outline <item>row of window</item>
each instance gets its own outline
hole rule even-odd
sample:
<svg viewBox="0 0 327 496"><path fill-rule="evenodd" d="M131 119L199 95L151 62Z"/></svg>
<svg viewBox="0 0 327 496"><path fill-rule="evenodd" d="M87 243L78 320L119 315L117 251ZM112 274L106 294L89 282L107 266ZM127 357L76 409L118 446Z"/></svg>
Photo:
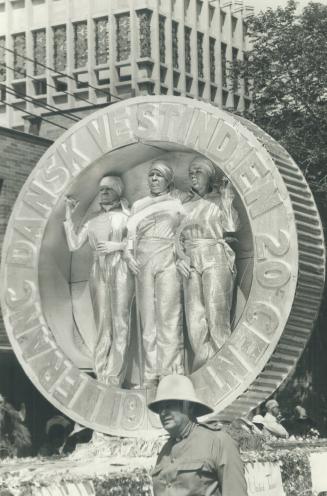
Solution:
<svg viewBox="0 0 327 496"><path fill-rule="evenodd" d="M107 17L94 19L95 62L97 66L109 64L109 23ZM88 31L87 20L73 24L74 65L75 69L86 68L88 60ZM66 25L52 27L53 57L53 67L55 71L65 71L67 64L67 30ZM130 56L131 49L130 28L130 20L129 15L123 14L116 17L117 61L127 60ZM14 73L14 79L24 79L26 75L26 33L12 34L13 60L13 67L8 66ZM34 76L41 76L45 74L47 60L46 55L46 29L41 29L32 32L34 65L33 70ZM151 57L151 18L152 12L147 10L139 13L139 48L141 57ZM181 53L179 49L179 26L176 21L172 21L172 62L174 70L179 70ZM184 26L185 70L187 74L192 74L192 59L191 40L192 28ZM197 45L197 71L199 79L204 79L204 34L198 31L196 35ZM165 26L167 19L163 16L159 16L159 37L160 59L161 64L166 64L166 30ZM210 81L216 84L216 39L209 36L209 51ZM0 81L6 81L6 60L5 37L0 37ZM227 85L227 47L226 43L221 43L221 53L223 85ZM232 47L232 60L237 61L239 49Z"/></svg>
<svg viewBox="0 0 327 496"><path fill-rule="evenodd" d="M197 21L199 24L203 9L203 0L197 0L196 7L196 13ZM209 5L209 28L212 24L216 8L214 5ZM190 0L184 0L184 19L188 16L191 11L190 6ZM10 0L12 4L14 4L16 8L25 8L25 0ZM232 34L234 37L239 19L232 15ZM178 13L178 4L177 0L171 0L171 8L173 15ZM225 22L226 16L225 12L221 11L220 20L221 18L221 30L223 27ZM31 0L33 4L37 4L44 3L46 0ZM0 0L0 6L5 4L5 0ZM168 0L162 0L160 1L166 4ZM58 1L60 0L53 0Z"/></svg>
<svg viewBox="0 0 327 496"><path fill-rule="evenodd" d="M58 71L63 71L67 65L67 32L66 25L56 26L52 28L53 54L53 68ZM74 40L74 67L77 69L86 66L88 57L87 20L73 24ZM94 19L95 46L96 64L108 64L109 56L108 18ZM13 63L14 79L21 79L25 77L26 71L26 61L24 58L26 55L26 33L12 34ZM34 75L37 76L45 74L46 57L46 29L40 29L32 32L32 39L34 66ZM6 51L4 47L5 43L5 36L0 37L0 81L5 81L5 55Z"/></svg>

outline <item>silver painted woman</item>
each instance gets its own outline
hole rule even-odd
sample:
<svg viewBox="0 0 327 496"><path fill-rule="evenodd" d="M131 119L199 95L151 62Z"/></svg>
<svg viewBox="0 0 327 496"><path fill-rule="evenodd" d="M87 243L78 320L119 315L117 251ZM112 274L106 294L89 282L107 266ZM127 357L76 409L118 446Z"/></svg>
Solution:
<svg viewBox="0 0 327 496"><path fill-rule="evenodd" d="M136 288L138 308L140 317L144 367L144 385L148 387L155 385L161 376L173 371L184 373L184 345L183 336L182 281L176 267L175 242L175 232L180 222L183 208L180 200L173 197L170 191L173 184L173 171L165 162L158 160L151 165L148 174L148 183L151 195L134 202L128 224L130 242L134 243L134 256L131 250L127 255L130 267L136 276Z"/></svg>
<svg viewBox="0 0 327 496"><path fill-rule="evenodd" d="M127 220L130 213L127 207L127 201L122 198L123 190L123 183L119 177L111 176L104 176L100 182L99 188L100 200L100 210L76 233L72 218L72 214L78 202L71 198L66 198L66 219L64 223L67 241L70 251L75 251L88 241L93 253L93 262L89 278L89 285L97 332L96 343L93 356L94 370L99 381L105 384L120 386L125 377L127 363L126 354L130 340L130 312L133 293L133 278L123 257L123 252L126 246Z"/></svg>
<svg viewBox="0 0 327 496"><path fill-rule="evenodd" d="M235 256L234 252L225 239L227 234L234 233L238 227L238 215L232 204L234 195L228 186L219 194L215 191L216 171L214 166L208 159L197 157L190 163L189 174L192 188L191 193L184 205L186 215L179 229L179 237L183 242L184 254L177 263L179 271L183 274L184 286L184 296L188 333L194 355L193 370L197 369L218 352L231 334L230 318L235 274Z"/></svg>

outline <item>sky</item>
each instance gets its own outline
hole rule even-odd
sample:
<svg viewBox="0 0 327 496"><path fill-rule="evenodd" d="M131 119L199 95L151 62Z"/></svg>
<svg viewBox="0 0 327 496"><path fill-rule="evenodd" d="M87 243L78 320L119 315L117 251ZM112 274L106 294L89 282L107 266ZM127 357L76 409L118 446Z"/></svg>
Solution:
<svg viewBox="0 0 327 496"><path fill-rule="evenodd" d="M275 9L278 5L283 7L287 4L287 0L246 0L246 2L244 3L254 6L255 10L255 13L257 13L261 10L265 10L265 9L270 7ZM309 0L298 0L300 11L303 7L309 3ZM327 0L314 0L314 1L327 5Z"/></svg>

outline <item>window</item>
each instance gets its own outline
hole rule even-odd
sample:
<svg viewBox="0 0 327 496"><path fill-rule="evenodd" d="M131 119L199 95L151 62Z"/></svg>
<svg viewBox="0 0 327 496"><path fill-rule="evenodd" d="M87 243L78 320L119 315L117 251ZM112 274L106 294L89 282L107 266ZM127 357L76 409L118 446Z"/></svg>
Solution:
<svg viewBox="0 0 327 496"><path fill-rule="evenodd" d="M213 6L209 5L209 26L212 26L212 22L215 14L215 6Z"/></svg>
<svg viewBox="0 0 327 496"><path fill-rule="evenodd" d="M39 79L41 80L33 81L34 89L34 91L36 95L45 95L47 92L47 87L46 80L44 79Z"/></svg>
<svg viewBox="0 0 327 496"><path fill-rule="evenodd" d="M234 110L237 110L239 105L240 99L241 98L237 95L234 95Z"/></svg>
<svg viewBox="0 0 327 496"><path fill-rule="evenodd" d="M245 42L247 37L248 31L248 26L247 22L243 22L243 42Z"/></svg>
<svg viewBox="0 0 327 496"><path fill-rule="evenodd" d="M185 48L185 69L187 73L191 73L192 68L191 59L191 28L186 26L185 26L184 30Z"/></svg>
<svg viewBox="0 0 327 496"><path fill-rule="evenodd" d="M232 50L232 57L233 65L237 63L239 50L237 48L233 47ZM233 79L233 91L236 92L238 91L239 82L237 76L234 76Z"/></svg>
<svg viewBox="0 0 327 496"><path fill-rule="evenodd" d="M45 72L45 68L38 63L45 65L46 63L46 29L40 29L32 33L33 39L33 47L34 69L34 75L43 75Z"/></svg>
<svg viewBox="0 0 327 496"><path fill-rule="evenodd" d="M54 80L55 85L57 93L58 92L63 92L67 91L68 85L66 79L67 78L62 78L59 76L60 77L55 77Z"/></svg>
<svg viewBox="0 0 327 496"><path fill-rule="evenodd" d="M74 24L74 66L76 69L84 67L87 65L88 57L88 51L87 28L87 21L83 21Z"/></svg>
<svg viewBox="0 0 327 496"><path fill-rule="evenodd" d="M25 7L25 0L10 0L13 6L13 9L21 9Z"/></svg>
<svg viewBox="0 0 327 496"><path fill-rule="evenodd" d="M53 28L53 49L54 69L61 71L65 70L67 62L67 42L66 25L58 26Z"/></svg>
<svg viewBox="0 0 327 496"><path fill-rule="evenodd" d="M0 103L6 101L6 88L4 86L0 85Z"/></svg>
<svg viewBox="0 0 327 496"><path fill-rule="evenodd" d="M244 91L245 95L249 95L250 89L249 79L245 74L244 79ZM248 60L248 54L246 53L244 53L244 63L246 68L247 68Z"/></svg>
<svg viewBox="0 0 327 496"><path fill-rule="evenodd" d="M185 19L187 17L189 12L190 0L184 0L184 15Z"/></svg>
<svg viewBox="0 0 327 496"><path fill-rule="evenodd" d="M203 4L202 0L197 0L196 5L197 18L197 22L199 22L201 14Z"/></svg>
<svg viewBox="0 0 327 496"><path fill-rule="evenodd" d="M25 97L26 95L26 82L17 82L12 84L12 88L15 93L15 98L19 100L20 99Z"/></svg>
<svg viewBox="0 0 327 496"><path fill-rule="evenodd" d="M164 16L160 15L159 18L159 41L160 57L160 61L161 63L165 63L165 24L166 19Z"/></svg>
<svg viewBox="0 0 327 496"><path fill-rule="evenodd" d="M5 67L6 60L5 41L5 36L1 36L0 39L0 82L4 82L6 79L6 65Z"/></svg>
<svg viewBox="0 0 327 496"><path fill-rule="evenodd" d="M104 64L108 63L109 59L109 24L108 17L102 17L104 18L95 19L94 24L95 22L95 59L97 65Z"/></svg>
<svg viewBox="0 0 327 496"><path fill-rule="evenodd" d="M129 59L131 51L130 17L128 12L126 15L125 13L116 16L116 29L117 51L117 60L121 61Z"/></svg>
<svg viewBox="0 0 327 496"><path fill-rule="evenodd" d="M232 36L235 36L235 34L237 26L238 19L236 17L232 16Z"/></svg>
<svg viewBox="0 0 327 496"><path fill-rule="evenodd" d="M178 24L176 21L172 21L172 55L173 67L174 69L178 69L179 67L178 54Z"/></svg>
<svg viewBox="0 0 327 496"><path fill-rule="evenodd" d="M197 42L198 62L198 77L200 78L204 78L204 73L203 54L203 40L204 36L203 33L199 32L197 34Z"/></svg>
<svg viewBox="0 0 327 496"><path fill-rule="evenodd" d="M226 58L227 50L227 46L225 43L221 43L221 55L222 73L222 83L225 88L227 85L227 62Z"/></svg>
<svg viewBox="0 0 327 496"><path fill-rule="evenodd" d="M216 66L215 59L216 61L215 53L215 49L216 41L214 38L210 37L209 40L209 49L210 69L210 81L214 83L216 78L216 77L215 68L216 70L215 64Z"/></svg>
<svg viewBox="0 0 327 496"><path fill-rule="evenodd" d="M228 96L228 91L224 90L223 91L222 93L223 107L226 107L227 106Z"/></svg>
<svg viewBox="0 0 327 496"><path fill-rule="evenodd" d="M151 19L152 11L148 10L137 11L137 15L139 23L139 37L140 53L140 57L151 57Z"/></svg>
<svg viewBox="0 0 327 496"><path fill-rule="evenodd" d="M223 30L226 18L226 13L222 12L221 11L220 21L221 27L221 31Z"/></svg>
<svg viewBox="0 0 327 496"><path fill-rule="evenodd" d="M26 40L25 33L18 34L14 34L12 37L13 41L14 59L14 79L20 79L25 78L26 74L26 65L25 61L26 51Z"/></svg>

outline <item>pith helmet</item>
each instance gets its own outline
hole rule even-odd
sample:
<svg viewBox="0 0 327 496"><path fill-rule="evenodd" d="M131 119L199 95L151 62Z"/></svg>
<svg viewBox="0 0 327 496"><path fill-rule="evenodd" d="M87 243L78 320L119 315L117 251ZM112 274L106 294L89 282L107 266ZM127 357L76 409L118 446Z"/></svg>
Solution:
<svg viewBox="0 0 327 496"><path fill-rule="evenodd" d="M185 401L195 406L194 412L196 417L202 416L213 412L212 408L198 399L196 395L194 387L190 379L185 376L177 374L172 374L164 377L159 383L155 400L148 404L148 408L155 413L160 413L160 405L166 401Z"/></svg>

